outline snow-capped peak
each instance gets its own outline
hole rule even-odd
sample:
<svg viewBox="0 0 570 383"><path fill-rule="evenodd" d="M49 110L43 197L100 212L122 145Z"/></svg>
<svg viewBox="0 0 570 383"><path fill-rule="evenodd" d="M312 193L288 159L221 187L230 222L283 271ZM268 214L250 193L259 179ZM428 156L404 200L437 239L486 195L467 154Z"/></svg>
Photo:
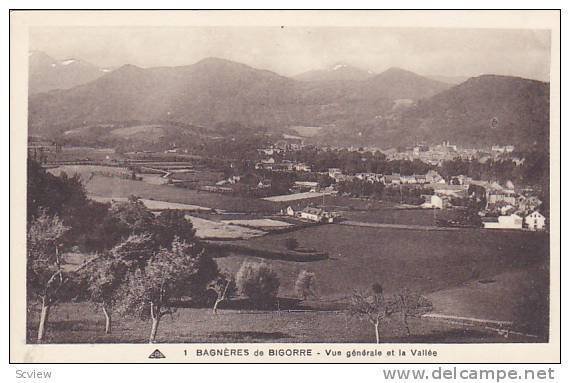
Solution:
<svg viewBox="0 0 570 383"><path fill-rule="evenodd" d="M64 60L59 64L64 65L69 65L76 62L78 60L72 59L66 59L68 60Z"/></svg>
<svg viewBox="0 0 570 383"><path fill-rule="evenodd" d="M347 65L343 64L338 64L336 65L331 69L335 71L341 69L345 67L347 67Z"/></svg>

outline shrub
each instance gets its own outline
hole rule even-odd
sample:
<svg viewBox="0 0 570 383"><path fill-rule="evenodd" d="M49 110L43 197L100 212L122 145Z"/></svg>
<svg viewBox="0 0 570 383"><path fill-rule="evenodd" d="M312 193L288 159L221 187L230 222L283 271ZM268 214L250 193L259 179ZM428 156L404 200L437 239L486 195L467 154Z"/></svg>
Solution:
<svg viewBox="0 0 570 383"><path fill-rule="evenodd" d="M239 293L248 297L257 305L264 305L272 302L276 298L280 283L277 274L265 263L261 263L245 261L241 266L236 275L236 281Z"/></svg>
<svg viewBox="0 0 570 383"><path fill-rule="evenodd" d="M305 301L309 297L316 296L315 287L316 279L314 273L305 270L301 270L299 274L295 283L295 291L297 296Z"/></svg>

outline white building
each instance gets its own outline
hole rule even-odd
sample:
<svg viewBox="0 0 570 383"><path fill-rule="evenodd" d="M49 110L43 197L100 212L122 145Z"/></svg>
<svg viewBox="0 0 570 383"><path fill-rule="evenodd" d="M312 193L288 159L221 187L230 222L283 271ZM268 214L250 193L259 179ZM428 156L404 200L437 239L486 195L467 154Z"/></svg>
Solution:
<svg viewBox="0 0 570 383"><path fill-rule="evenodd" d="M299 212L297 213L300 218L316 222L320 222L333 223L335 219L339 218L339 214L334 212L325 211L324 209L312 207L307 207Z"/></svg>
<svg viewBox="0 0 570 383"><path fill-rule="evenodd" d="M512 214L508 216L502 216L483 219L484 228L491 229L522 229L523 221L522 217L521 217L516 214Z"/></svg>
<svg viewBox="0 0 570 383"><path fill-rule="evenodd" d="M525 225L531 230L536 231L540 231L545 229L545 225L546 219L540 212L536 211L532 213L525 217Z"/></svg>
<svg viewBox="0 0 570 383"><path fill-rule="evenodd" d="M440 197L436 195L431 195L428 200L427 195L426 198L427 200L421 206L424 208L432 208L443 209L443 199Z"/></svg>
<svg viewBox="0 0 570 383"><path fill-rule="evenodd" d="M329 177L334 178L339 175L342 175L342 173L341 169L337 168L329 168L328 171Z"/></svg>

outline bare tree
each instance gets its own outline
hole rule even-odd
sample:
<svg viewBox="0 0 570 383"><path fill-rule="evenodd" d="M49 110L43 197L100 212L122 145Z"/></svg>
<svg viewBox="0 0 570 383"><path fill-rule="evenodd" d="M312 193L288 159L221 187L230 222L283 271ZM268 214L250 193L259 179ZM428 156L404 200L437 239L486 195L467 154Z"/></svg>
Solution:
<svg viewBox="0 0 570 383"><path fill-rule="evenodd" d="M208 285L208 289L216 293L216 297L215 302L213 308L213 313L217 315L217 309L219 304L224 301L230 298L237 290L235 282L233 278L225 274L220 274L217 278Z"/></svg>
<svg viewBox="0 0 570 383"><path fill-rule="evenodd" d="M62 265L63 261L60 254L60 246L63 235L69 230L57 216L48 216L43 210L38 217L31 223L27 233L27 281L28 291L36 294L39 298L41 302L41 311L37 337L37 341L41 343L44 338L46 325L48 321L51 307L56 303L61 293L61 289L64 285L65 279L63 274Z"/></svg>
<svg viewBox="0 0 570 383"><path fill-rule="evenodd" d="M349 313L351 316L368 321L374 326L376 339L376 343L380 343L380 325L384 322L394 313L393 306L389 301L385 299L382 288L379 284L374 284L370 293L355 291L352 295L350 300Z"/></svg>
<svg viewBox="0 0 570 383"><path fill-rule="evenodd" d="M394 295L393 302L395 306L395 310L400 313L400 316L407 336L411 336L411 332L409 324L409 318L419 318L424 314L430 312L433 308L432 303L425 297L418 293L407 288L404 288Z"/></svg>

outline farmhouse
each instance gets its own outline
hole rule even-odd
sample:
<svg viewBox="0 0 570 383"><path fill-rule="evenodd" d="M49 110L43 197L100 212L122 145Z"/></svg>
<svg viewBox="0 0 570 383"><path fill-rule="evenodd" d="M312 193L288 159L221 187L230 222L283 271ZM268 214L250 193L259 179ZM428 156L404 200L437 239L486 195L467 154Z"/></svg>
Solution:
<svg viewBox="0 0 570 383"><path fill-rule="evenodd" d="M315 192L318 188L318 182L304 181L295 181L293 186L292 189L296 191L305 192Z"/></svg>
<svg viewBox="0 0 570 383"><path fill-rule="evenodd" d="M525 216L525 224L528 229L535 231L540 231L545 229L545 223L546 219L540 212L536 211L527 216L526 218Z"/></svg>
<svg viewBox="0 0 570 383"><path fill-rule="evenodd" d="M417 182L415 175L405 176L407 175L403 175L401 176L400 177L401 183L406 184L416 184Z"/></svg>
<svg viewBox="0 0 570 383"><path fill-rule="evenodd" d="M342 173L341 169L337 168L330 168L329 167L328 172L329 177L334 178L335 178L340 175L342 175Z"/></svg>
<svg viewBox="0 0 570 383"><path fill-rule="evenodd" d="M426 208L432 208L443 209L443 204L444 206L443 200L440 196L434 195L427 195L423 197L427 200L421 206L421 207Z"/></svg>
<svg viewBox="0 0 570 383"><path fill-rule="evenodd" d="M426 180L426 183L445 183L445 181L441 175L437 172L433 170L429 170L426 174L425 176Z"/></svg>
<svg viewBox="0 0 570 383"><path fill-rule="evenodd" d="M207 185L203 186L200 186L198 190L209 192L220 193L224 194L225 193L232 193L233 189L230 187L220 186L216 186Z"/></svg>
<svg viewBox="0 0 570 383"><path fill-rule="evenodd" d="M384 183L387 185L398 185L402 183L401 180L400 174L393 174L391 175L385 175L384 179Z"/></svg>
<svg viewBox="0 0 570 383"><path fill-rule="evenodd" d="M355 177L360 180L365 181L372 183L382 182L383 178L382 174L372 173L359 173L355 174Z"/></svg>
<svg viewBox="0 0 570 383"><path fill-rule="evenodd" d="M334 223L340 216L337 212L329 211L321 208L311 207L307 207L300 211L296 211L290 206L288 206L285 212L288 215L315 222Z"/></svg>
<svg viewBox="0 0 570 383"><path fill-rule="evenodd" d="M306 219L317 222L322 222L333 223L336 216L334 213L326 211L323 209L319 208L307 207L300 212L300 218Z"/></svg>
<svg viewBox="0 0 570 383"><path fill-rule="evenodd" d="M508 216L490 217L482 217L484 228L493 229L522 229L523 219L516 214L512 214Z"/></svg>
<svg viewBox="0 0 570 383"><path fill-rule="evenodd" d="M303 163L295 163L294 165L293 163L293 168L295 171L306 172L310 172L311 170L311 169L310 165Z"/></svg>
<svg viewBox="0 0 570 383"><path fill-rule="evenodd" d="M516 197L513 191L509 190L505 190L501 191L496 191L488 192L487 199L488 206L489 205L495 204L502 201L503 202L508 203L506 204L516 205L517 201Z"/></svg>

